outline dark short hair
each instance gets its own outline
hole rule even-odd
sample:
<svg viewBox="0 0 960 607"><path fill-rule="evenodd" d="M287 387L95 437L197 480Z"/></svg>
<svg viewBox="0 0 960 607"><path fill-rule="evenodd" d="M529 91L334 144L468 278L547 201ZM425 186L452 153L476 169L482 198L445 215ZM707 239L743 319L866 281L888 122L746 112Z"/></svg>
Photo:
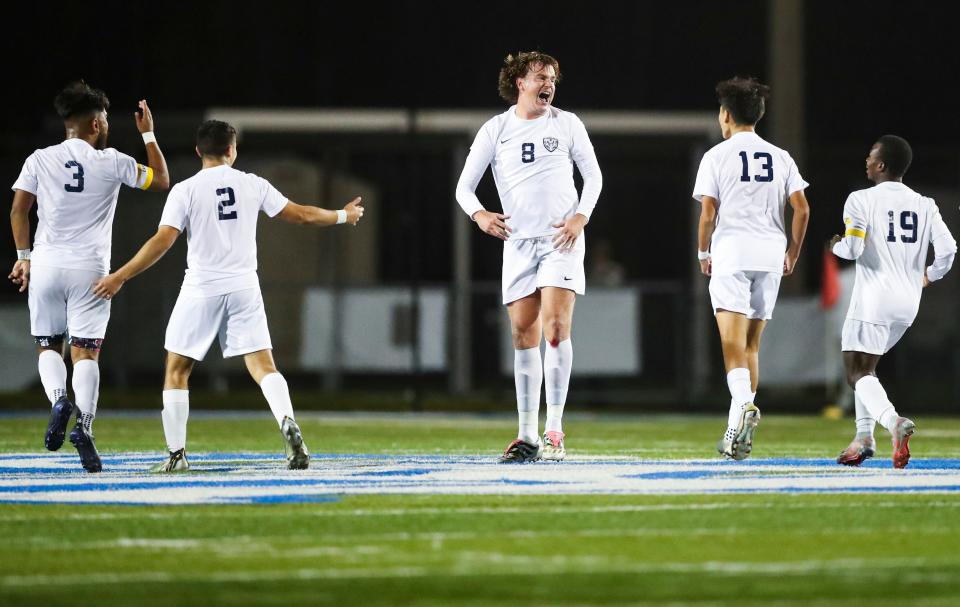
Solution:
<svg viewBox="0 0 960 607"><path fill-rule="evenodd" d="M196 144L199 151L202 155L214 156L217 157L225 156L230 145L235 144L237 131L234 127L227 123L219 120L207 120L200 125L197 132Z"/></svg>
<svg viewBox="0 0 960 607"><path fill-rule="evenodd" d="M561 77L559 63L554 57L539 51L531 51L529 52L519 52L516 56L508 55L504 60L504 65L499 72L498 85L499 93L502 98L510 103L516 103L520 94L515 79L525 77L530 69L535 65L553 66L556 73L556 78L559 83Z"/></svg>
<svg viewBox="0 0 960 607"><path fill-rule="evenodd" d="M904 138L894 135L884 135L877 140L879 147L878 156L885 164L889 173L895 177L903 177L911 165L913 155L911 146Z"/></svg>
<svg viewBox="0 0 960 607"><path fill-rule="evenodd" d="M720 105L729 111L733 119L737 124L746 125L755 125L763 116L765 112L765 103L770 94L770 87L761 83L756 78L739 76L717 83L716 91Z"/></svg>
<svg viewBox="0 0 960 607"><path fill-rule="evenodd" d="M101 90L92 87L82 80L68 84L55 98L54 105L59 116L64 120L69 120L73 118L86 116L105 111L110 107L110 103L105 93Z"/></svg>

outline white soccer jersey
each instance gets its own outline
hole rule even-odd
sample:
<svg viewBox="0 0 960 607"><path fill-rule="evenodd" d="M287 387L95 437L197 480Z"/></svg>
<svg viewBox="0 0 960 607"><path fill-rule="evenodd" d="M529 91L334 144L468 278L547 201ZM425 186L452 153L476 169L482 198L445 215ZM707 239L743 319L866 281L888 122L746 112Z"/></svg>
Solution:
<svg viewBox="0 0 960 607"><path fill-rule="evenodd" d="M108 273L110 268L112 225L120 184L146 189L152 177L152 171L132 158L112 148L99 151L83 140L72 137L59 144L35 151L25 162L21 172L12 189L25 191L37 196L38 224L33 246L32 261L33 266L48 266Z"/></svg>
<svg viewBox="0 0 960 607"><path fill-rule="evenodd" d="M754 132L739 132L710 149L701 160L693 193L695 199L702 202L704 195L718 200L718 219L711 243L712 270L714 274L725 275L740 271L762 271L782 273L787 241L784 224L784 207L789 195L806 188L809 184L802 178L794 161L787 152L767 142Z"/></svg>
<svg viewBox="0 0 960 607"><path fill-rule="evenodd" d="M159 223L182 231L186 230L188 239L187 268L181 292L202 297L221 295L244 289L258 287L256 233L258 215L261 210L272 217L281 212L289 200L266 180L256 175L239 171L225 165L202 170L192 177L174 186L169 194Z"/></svg>
<svg viewBox="0 0 960 607"><path fill-rule="evenodd" d="M851 193L846 201L843 213L846 230L843 240L833 247L834 254L847 259L856 259L856 279L847 318L875 324L911 324L917 314L925 269L929 280L936 281L950 269L957 246L933 199L922 196L901 182L883 182L871 188ZM935 264L925 268L928 248L932 242L936 256Z"/></svg>
<svg viewBox="0 0 960 607"><path fill-rule="evenodd" d="M504 214L511 216L506 222L512 229L510 240L540 237L556 233L555 224L580 212L589 219L601 191L602 177L593 148L583 124L575 114L551 107L544 116L530 120L519 119L515 105L491 119L480 129L471 148L457 186L456 197L463 210L470 216L484 208L475 194L476 187L489 164L492 170ZM574 162L583 177L583 191L579 199L573 177Z"/></svg>

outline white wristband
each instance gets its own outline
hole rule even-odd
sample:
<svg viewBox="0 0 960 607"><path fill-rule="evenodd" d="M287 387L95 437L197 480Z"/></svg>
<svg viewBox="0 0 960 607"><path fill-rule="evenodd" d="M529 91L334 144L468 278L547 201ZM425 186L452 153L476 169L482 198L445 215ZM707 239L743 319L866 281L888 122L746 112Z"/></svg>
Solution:
<svg viewBox="0 0 960 607"><path fill-rule="evenodd" d="M30 260L31 256L31 249L24 249L22 250L17 250L17 260Z"/></svg>
<svg viewBox="0 0 960 607"><path fill-rule="evenodd" d="M347 212L342 209L337 211L337 220L336 224L338 225L346 223L347 219Z"/></svg>
<svg viewBox="0 0 960 607"><path fill-rule="evenodd" d="M698 256L698 260L706 260L711 258L711 255L709 251L698 251L697 258Z"/></svg>
<svg viewBox="0 0 960 607"><path fill-rule="evenodd" d="M149 131L142 133L142 137L145 145L151 143L158 143L155 135L153 131Z"/></svg>

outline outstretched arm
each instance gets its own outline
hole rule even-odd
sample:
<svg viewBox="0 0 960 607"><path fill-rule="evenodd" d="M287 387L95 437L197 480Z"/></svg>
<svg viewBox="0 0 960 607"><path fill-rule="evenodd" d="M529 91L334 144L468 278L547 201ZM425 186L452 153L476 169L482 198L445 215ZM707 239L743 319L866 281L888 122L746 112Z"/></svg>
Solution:
<svg viewBox="0 0 960 607"><path fill-rule="evenodd" d="M701 197L701 212L698 227L698 251L705 252L710 250L712 236L715 229L717 206L717 200L713 197L705 195ZM710 257L709 256L699 260L701 271L704 275L710 276L712 273L712 265Z"/></svg>
<svg viewBox="0 0 960 607"><path fill-rule="evenodd" d="M93 291L96 296L106 299L110 299L121 289L125 282L152 266L166 253L176 240L180 232L171 226L161 225L158 229L157 233L144 244L134 257L118 270L100 279L94 286Z"/></svg>
<svg viewBox="0 0 960 607"><path fill-rule="evenodd" d="M30 248L30 234L29 213L36 200L36 195L26 191L17 189L14 192L14 197L10 217L15 245L18 252L18 259L15 263L9 277L14 284L20 285L19 292L23 292L27 290L29 282L30 264L29 256L24 260L20 258L20 251L26 251L28 256Z"/></svg>
<svg viewBox="0 0 960 607"><path fill-rule="evenodd" d="M302 205L289 200L277 216L287 222L295 224L305 224L323 227L344 223L356 226L365 211L361 203L361 197L357 197L346 205L340 211L324 209L319 207L308 205ZM339 221L341 211L345 214L344 222Z"/></svg>
<svg viewBox="0 0 960 607"><path fill-rule="evenodd" d="M793 214L791 230L791 240L788 246L784 261L784 276L792 274L796 263L799 257L809 221L809 205L803 190L798 190L789 195L788 201L793 210Z"/></svg>
<svg viewBox="0 0 960 607"><path fill-rule="evenodd" d="M145 190L156 191L162 191L170 188L170 179L167 164L158 144L155 139L149 142L145 141L145 145L149 168L152 174L147 177ZM141 134L154 131L154 123L152 113L145 100L141 100L137 103L141 111L134 114L137 129Z"/></svg>

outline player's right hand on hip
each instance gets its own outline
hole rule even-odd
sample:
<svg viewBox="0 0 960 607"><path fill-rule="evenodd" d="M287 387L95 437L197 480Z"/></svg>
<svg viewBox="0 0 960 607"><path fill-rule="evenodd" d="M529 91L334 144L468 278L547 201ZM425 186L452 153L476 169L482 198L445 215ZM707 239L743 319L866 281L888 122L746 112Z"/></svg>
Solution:
<svg viewBox="0 0 960 607"><path fill-rule="evenodd" d="M485 233L505 241L509 238L510 233L512 230L505 222L510 216L483 210L474 213L474 219L481 230Z"/></svg>
<svg viewBox="0 0 960 607"><path fill-rule="evenodd" d="M138 103L139 111L135 112L134 116L137 128L140 133L150 132L154 130L154 122L151 111L145 100L140 100Z"/></svg>
<svg viewBox="0 0 960 607"><path fill-rule="evenodd" d="M361 203L362 198L358 196L346 205L343 209L347 214L347 223L355 226L363 215L364 213L364 208Z"/></svg>

